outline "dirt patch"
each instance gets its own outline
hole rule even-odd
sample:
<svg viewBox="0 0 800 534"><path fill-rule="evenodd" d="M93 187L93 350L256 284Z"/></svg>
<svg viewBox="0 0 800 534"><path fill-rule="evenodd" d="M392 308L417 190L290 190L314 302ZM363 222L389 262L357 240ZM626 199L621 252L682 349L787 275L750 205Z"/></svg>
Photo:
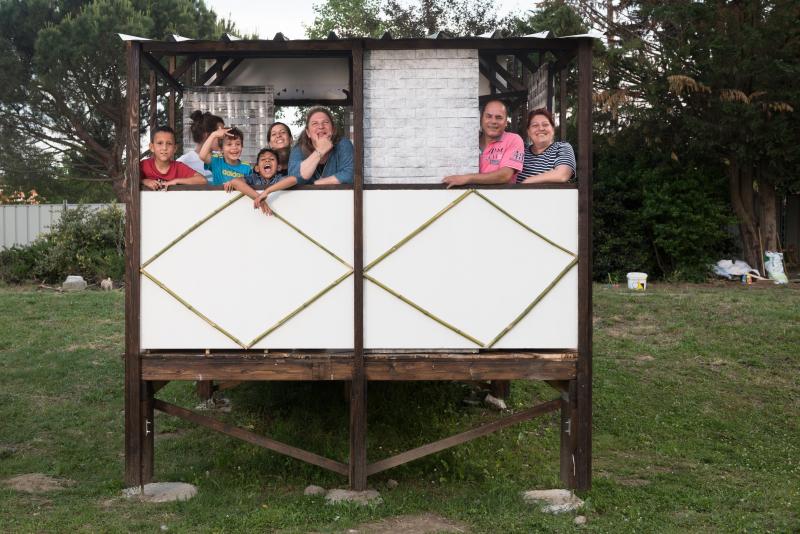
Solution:
<svg viewBox="0 0 800 534"><path fill-rule="evenodd" d="M651 355L647 354L643 354L643 355L636 356L635 359L638 362L646 362L655 360L655 358Z"/></svg>
<svg viewBox="0 0 800 534"><path fill-rule="evenodd" d="M65 479L58 479L39 473L32 473L17 476L3 481L4 485L14 490L29 493L43 493L60 490L70 486L75 482Z"/></svg>
<svg viewBox="0 0 800 534"><path fill-rule="evenodd" d="M419 515L407 515L384 519L379 521L362 524L352 529L345 531L349 534L393 534L397 533L410 534L447 533L453 532L462 533L470 531L466 525L437 515L428 513Z"/></svg>

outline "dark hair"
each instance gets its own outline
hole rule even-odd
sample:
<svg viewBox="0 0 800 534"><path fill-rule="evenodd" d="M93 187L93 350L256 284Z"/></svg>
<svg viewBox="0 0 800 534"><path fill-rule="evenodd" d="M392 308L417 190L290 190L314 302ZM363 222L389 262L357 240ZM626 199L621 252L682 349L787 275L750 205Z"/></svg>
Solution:
<svg viewBox="0 0 800 534"><path fill-rule="evenodd" d="M331 122L333 133L331 140L332 144L335 146L340 139L340 135L336 127L334 119L331 113L326 107L316 106L308 110L305 117L305 126L298 139L297 143L300 147L304 156L310 155L314 150L313 144L307 133L310 117L317 113L323 113L328 117Z"/></svg>
<svg viewBox="0 0 800 534"><path fill-rule="evenodd" d="M276 158L276 162L280 165L280 158L276 150L269 148L264 147L257 154L253 168L253 172L257 174L256 170L258 166L258 161L263 154L268 153L272 154Z"/></svg>
<svg viewBox="0 0 800 534"><path fill-rule="evenodd" d="M221 117L214 115L209 112L203 112L199 110L196 110L191 113L190 117L192 121L190 128L193 139L195 143L200 143L204 141L207 135L215 131L220 123L225 124Z"/></svg>
<svg viewBox="0 0 800 534"><path fill-rule="evenodd" d="M284 166L288 164L289 156L292 148L288 147L278 149L272 149L276 154L278 158L278 164Z"/></svg>
<svg viewBox="0 0 800 534"><path fill-rule="evenodd" d="M505 101L498 98L493 98L483 103L480 107L480 115L482 116L485 110L489 103L497 102L501 104L504 108L507 118L510 114L510 110L508 105Z"/></svg>
<svg viewBox="0 0 800 534"><path fill-rule="evenodd" d="M228 131L224 136L220 138L219 142L219 146L222 147L224 143L224 140L229 139L239 139L243 146L244 142L244 136L243 132L236 127L231 127Z"/></svg>
<svg viewBox="0 0 800 534"><path fill-rule="evenodd" d="M526 129L529 127L531 122L536 115L541 115L546 117L553 128L555 128L555 124L553 116L551 112L545 108L539 108L533 110L529 112L526 125Z"/></svg>
<svg viewBox="0 0 800 534"><path fill-rule="evenodd" d="M271 141L271 133L274 127L279 126L283 126L288 133L289 137L289 144L290 146L293 138L291 130L289 126L284 123L280 122L275 122L269 126L267 133L267 139L268 145Z"/></svg>
<svg viewBox="0 0 800 534"><path fill-rule="evenodd" d="M160 126L151 131L150 141L153 142L157 133L163 132L171 134L174 142L176 138L174 129L168 126Z"/></svg>

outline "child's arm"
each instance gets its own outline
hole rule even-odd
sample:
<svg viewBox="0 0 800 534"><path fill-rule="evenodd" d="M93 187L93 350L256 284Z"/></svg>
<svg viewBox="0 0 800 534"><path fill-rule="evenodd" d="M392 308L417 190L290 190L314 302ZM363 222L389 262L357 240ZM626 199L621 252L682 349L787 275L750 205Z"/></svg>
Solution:
<svg viewBox="0 0 800 534"><path fill-rule="evenodd" d="M224 190L229 193L234 189L242 193L250 198L254 199L258 197L258 193L246 182L244 178L237 177L223 185Z"/></svg>
<svg viewBox="0 0 800 534"><path fill-rule="evenodd" d="M165 183L165 186L180 185L206 185L207 181L204 176L198 173L196 173L190 177L186 178L176 178Z"/></svg>
<svg viewBox="0 0 800 534"><path fill-rule="evenodd" d="M209 134L209 135L198 154L199 158L206 164L210 163L212 152L215 146L219 146L219 140L232 128L220 128Z"/></svg>
<svg viewBox="0 0 800 534"><path fill-rule="evenodd" d="M141 184L149 189L154 190L158 190L161 186L157 180L153 179L146 178L142 178L141 180Z"/></svg>
<svg viewBox="0 0 800 534"><path fill-rule="evenodd" d="M280 181L266 188L261 194L254 198L254 209L260 209L267 215L273 215L267 200L269 194L273 192L291 188L297 184L297 178L293 176L289 176L280 180Z"/></svg>

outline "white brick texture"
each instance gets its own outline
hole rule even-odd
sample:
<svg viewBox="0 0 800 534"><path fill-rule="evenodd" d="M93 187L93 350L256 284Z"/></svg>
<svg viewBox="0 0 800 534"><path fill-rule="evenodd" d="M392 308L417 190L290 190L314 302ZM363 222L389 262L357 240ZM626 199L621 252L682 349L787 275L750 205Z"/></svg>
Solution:
<svg viewBox="0 0 800 534"><path fill-rule="evenodd" d="M382 50L366 51L364 61L364 175L366 183L438 183L446 175L477 172L479 116L479 75L477 50L457 49L426 49L422 50Z"/></svg>

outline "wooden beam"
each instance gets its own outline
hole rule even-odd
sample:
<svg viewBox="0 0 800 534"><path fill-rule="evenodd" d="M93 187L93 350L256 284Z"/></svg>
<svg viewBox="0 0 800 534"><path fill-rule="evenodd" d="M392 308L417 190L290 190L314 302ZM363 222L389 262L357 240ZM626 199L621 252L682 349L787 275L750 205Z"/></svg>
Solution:
<svg viewBox="0 0 800 534"><path fill-rule="evenodd" d="M515 91L522 91L527 90L523 82L518 78L508 71L494 58L493 60L484 59L490 65L490 69L500 74L506 82L509 88Z"/></svg>
<svg viewBox="0 0 800 534"><path fill-rule="evenodd" d="M531 61L527 54L523 52L516 52L515 56L529 72L534 73L538 70L539 66Z"/></svg>
<svg viewBox="0 0 800 534"><path fill-rule="evenodd" d="M244 429L193 412L184 408L156 399L154 403L154 408L163 412L221 433L273 451L329 470L342 475L346 475L348 467L342 463L290 445L256 434Z"/></svg>
<svg viewBox="0 0 800 534"><path fill-rule="evenodd" d="M127 127L125 140L127 153L125 175L127 195L125 225L126 264L125 307L125 384L124 388L125 432L125 483L129 486L143 485L149 481L143 476L153 469L143 466L144 459L153 457L144 452L145 413L142 403L146 396L141 378L140 337L139 323L140 305L139 249L140 239L140 203L139 180L140 132L140 72L141 44L134 42L126 42L127 77L126 118Z"/></svg>
<svg viewBox="0 0 800 534"><path fill-rule="evenodd" d="M198 85L202 86L206 84L210 79L216 75L219 76L225 63L231 59L229 57L220 58L201 75L198 81Z"/></svg>
<svg viewBox="0 0 800 534"><path fill-rule="evenodd" d="M148 122L149 134L151 136L156 127L157 111L157 80L155 71L150 71L148 79L148 91L149 95L148 116Z"/></svg>
<svg viewBox="0 0 800 534"><path fill-rule="evenodd" d="M578 99L577 122L577 176L579 185L578 302L578 356L576 382L576 406L573 430L576 434L575 463L576 488L583 490L591 489L592 401L592 227L591 223L592 201L592 40L581 41L578 56Z"/></svg>
<svg viewBox="0 0 800 534"><path fill-rule="evenodd" d="M364 343L363 248L363 67L363 49L358 47L353 49L351 63L354 124L354 162L355 168L353 197L354 237L354 344L352 378L350 390L350 453L349 480L351 489L359 491L367 490L367 379L365 371Z"/></svg>
<svg viewBox="0 0 800 534"><path fill-rule="evenodd" d="M559 99L559 137L561 141L566 141L567 129L566 109L567 107L567 90L568 68L565 66L559 73L560 92Z"/></svg>
<svg viewBox="0 0 800 534"><path fill-rule="evenodd" d="M577 438L576 440L577 433L574 426L576 422L576 380L571 380L567 382L566 390L562 392L561 401L560 426L560 478L565 488L576 489L576 465L575 458Z"/></svg>
<svg viewBox="0 0 800 534"><path fill-rule="evenodd" d="M179 68L171 69L171 73L173 77L177 80L184 76L189 69L197 62L198 58L197 56L191 56L186 58ZM174 58L176 56L171 56Z"/></svg>
<svg viewBox="0 0 800 534"><path fill-rule="evenodd" d="M176 90L181 93L183 92L183 85L173 77L169 71L157 60L149 54L143 52L142 57L146 63L169 84Z"/></svg>
<svg viewBox="0 0 800 534"><path fill-rule="evenodd" d="M502 86L496 78L490 68L486 66L479 62L479 73L486 77L490 84L490 88L493 90L492 96L494 96L495 92L506 92L510 90L506 87Z"/></svg>
<svg viewBox="0 0 800 534"><path fill-rule="evenodd" d="M176 119L175 121L176 104L175 91L173 90L169 92L168 104L167 108L168 114L168 123L169 127L175 129ZM170 74L175 72L176 66L176 60L175 56L170 56L168 59L168 66ZM178 136L178 137L182 139L182 136Z"/></svg>
<svg viewBox="0 0 800 534"><path fill-rule="evenodd" d="M242 63L243 59L241 58L237 58L232 60L230 64L223 69L215 80L214 85L222 85L227 77Z"/></svg>
<svg viewBox="0 0 800 534"><path fill-rule="evenodd" d="M409 450L391 457L373 463L368 466L368 475L372 475L380 472L429 455L503 429L513 425L556 410L561 406L561 399L556 399L544 403L532 408L453 436Z"/></svg>

